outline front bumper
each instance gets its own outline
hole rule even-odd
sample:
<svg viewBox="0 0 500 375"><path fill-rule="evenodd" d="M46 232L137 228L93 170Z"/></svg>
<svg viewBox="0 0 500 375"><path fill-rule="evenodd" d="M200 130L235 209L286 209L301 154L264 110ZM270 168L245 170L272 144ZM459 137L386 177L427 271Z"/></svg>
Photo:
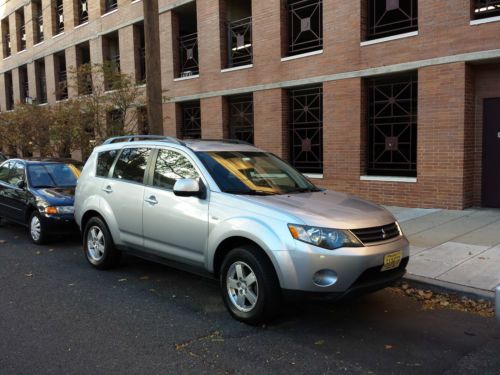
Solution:
<svg viewBox="0 0 500 375"><path fill-rule="evenodd" d="M58 215L43 215L42 213L41 218L42 224L44 228L48 233L55 234L62 234L69 233L78 232L78 228L76 224L74 219L74 215L70 214Z"/></svg>
<svg viewBox="0 0 500 375"><path fill-rule="evenodd" d="M409 243L405 237L401 236L397 240L371 246L347 248L343 248L335 250L327 250L297 241L297 248L293 251L281 251L273 252L277 266L281 287L290 294L301 294L305 292L309 294L330 295L335 298L341 297L356 293L379 289L389 285L403 276L409 259ZM319 286L313 282L314 273L321 270L331 270L335 272L336 280L334 284L329 286ZM395 252L400 250L402 258L398 268L391 270L381 271L384 261L384 256Z"/></svg>

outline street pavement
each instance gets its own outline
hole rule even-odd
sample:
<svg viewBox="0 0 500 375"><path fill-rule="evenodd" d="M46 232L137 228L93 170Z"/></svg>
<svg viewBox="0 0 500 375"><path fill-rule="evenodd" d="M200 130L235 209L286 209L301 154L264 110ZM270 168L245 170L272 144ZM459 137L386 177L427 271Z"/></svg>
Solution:
<svg viewBox="0 0 500 375"><path fill-rule="evenodd" d="M254 327L242 324L232 319L223 307L217 282L129 256L124 257L121 267L108 271L99 271L90 267L84 257L78 239L58 239L45 246L32 246L24 228L9 225L0 229L0 374L168 374L172 373L221 374L326 374L500 374L500 331L493 319L469 313L444 309L424 310L420 302L389 289L352 300L334 304L319 304L305 303L284 305L284 314L266 326Z"/></svg>
<svg viewBox="0 0 500 375"><path fill-rule="evenodd" d="M461 211L450 210L388 207L401 224L403 230L410 242L410 260L406 277L409 279L462 292L467 292L487 297L493 297L493 292L496 285L500 284L500 209L469 209Z"/></svg>

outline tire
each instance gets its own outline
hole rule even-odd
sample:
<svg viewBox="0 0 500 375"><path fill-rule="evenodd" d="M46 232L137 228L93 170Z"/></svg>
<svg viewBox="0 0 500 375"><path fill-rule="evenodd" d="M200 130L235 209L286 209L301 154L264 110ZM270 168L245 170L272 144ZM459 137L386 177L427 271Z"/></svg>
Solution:
<svg viewBox="0 0 500 375"><path fill-rule="evenodd" d="M220 284L224 303L230 314L236 319L248 324L256 324L263 323L271 319L278 314L281 304L281 291L278 279L273 266L269 259L256 246L244 246L233 249L229 252L225 258L222 265L220 275Z"/></svg>
<svg viewBox="0 0 500 375"><path fill-rule="evenodd" d="M47 231L44 224L42 219L40 213L36 211L33 211L30 216L28 224L28 228L30 237L33 243L40 245L46 243L48 238Z"/></svg>
<svg viewBox="0 0 500 375"><path fill-rule="evenodd" d="M98 217L93 217L86 224L83 237L83 247L86 258L93 267L100 269L108 269L116 266L119 264L121 256L121 251L117 250L114 244L110 233L104 221Z"/></svg>

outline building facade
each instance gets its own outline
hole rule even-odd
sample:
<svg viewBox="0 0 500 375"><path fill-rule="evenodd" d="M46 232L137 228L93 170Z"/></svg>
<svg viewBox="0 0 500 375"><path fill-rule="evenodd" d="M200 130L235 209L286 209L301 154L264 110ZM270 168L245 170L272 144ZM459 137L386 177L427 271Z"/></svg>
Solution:
<svg viewBox="0 0 500 375"><path fill-rule="evenodd" d="M161 79L164 97L164 132L182 138L238 138L270 151L287 160L321 186L358 195L384 204L462 209L473 206L500 207L500 0L358 0L159 0ZM74 89L58 90L58 86L66 81L68 68L87 63L115 62L123 72L133 75L140 86L146 80L142 0L11 0L1 5L0 111L12 110L16 104L30 98L43 105L78 96Z"/></svg>

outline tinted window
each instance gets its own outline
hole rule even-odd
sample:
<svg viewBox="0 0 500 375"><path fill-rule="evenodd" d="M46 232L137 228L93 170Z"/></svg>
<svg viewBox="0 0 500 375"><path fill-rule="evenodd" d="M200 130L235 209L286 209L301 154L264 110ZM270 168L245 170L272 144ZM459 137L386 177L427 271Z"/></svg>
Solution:
<svg viewBox="0 0 500 375"><path fill-rule="evenodd" d="M176 152L168 150L160 150L157 159L155 167L153 183L154 186L172 190L175 183L178 179L194 178L194 179L199 177L198 173L190 161L182 155Z"/></svg>
<svg viewBox="0 0 500 375"><path fill-rule="evenodd" d="M7 182L12 185L16 185L19 181L24 180L25 180L25 172L24 165L20 162L14 162L16 163L11 163L10 174Z"/></svg>
<svg viewBox="0 0 500 375"><path fill-rule="evenodd" d="M115 178L142 183L148 159L151 153L151 149L141 148L125 148L122 152L115 166L113 174L113 178Z"/></svg>
<svg viewBox="0 0 500 375"><path fill-rule="evenodd" d="M7 182L10 169L10 167L9 169L11 163L9 162L7 162L0 166L0 181L5 182Z"/></svg>
<svg viewBox="0 0 500 375"><path fill-rule="evenodd" d="M109 171L118 153L118 150L109 150L111 151L107 151L99 153L97 163L96 176L104 177L108 177Z"/></svg>
<svg viewBox="0 0 500 375"><path fill-rule="evenodd" d="M28 174L31 186L35 188L48 187L69 187L76 186L78 176L79 178L80 170L72 164L54 164L37 164L28 166Z"/></svg>

